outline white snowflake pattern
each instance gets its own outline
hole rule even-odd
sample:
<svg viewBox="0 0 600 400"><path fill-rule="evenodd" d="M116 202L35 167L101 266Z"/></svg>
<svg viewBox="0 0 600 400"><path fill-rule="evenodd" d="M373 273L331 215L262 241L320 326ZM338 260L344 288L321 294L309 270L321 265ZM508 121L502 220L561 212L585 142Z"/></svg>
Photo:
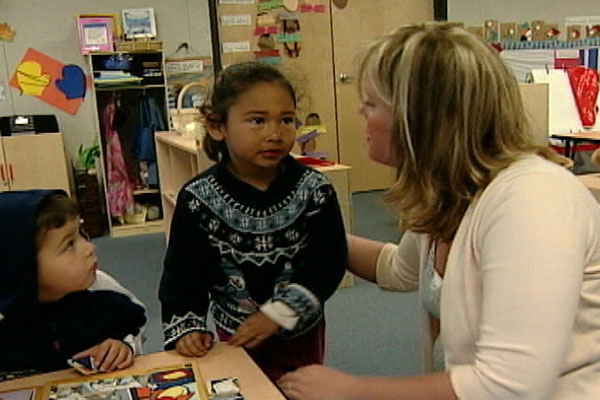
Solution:
<svg viewBox="0 0 600 400"><path fill-rule="evenodd" d="M315 203L316 204L324 204L326 200L326 196L325 195L321 190L318 190L314 192L313 196L313 200Z"/></svg>
<svg viewBox="0 0 600 400"><path fill-rule="evenodd" d="M215 219L211 219L208 225L209 230L213 232L216 232L218 229L220 225L220 223L219 221Z"/></svg>
<svg viewBox="0 0 600 400"><path fill-rule="evenodd" d="M236 245L242 242L242 238L239 234L235 233L233 233L230 237L231 242L235 245Z"/></svg>
<svg viewBox="0 0 600 400"><path fill-rule="evenodd" d="M285 234L286 239L290 241L295 241L299 238L299 234L297 230L293 229L289 229Z"/></svg>
<svg viewBox="0 0 600 400"><path fill-rule="evenodd" d="M273 248L273 239L270 235L266 235L264 236L260 236L255 239L255 245L257 250L260 251L267 251Z"/></svg>
<svg viewBox="0 0 600 400"><path fill-rule="evenodd" d="M200 207L200 203L197 199L193 199L189 201L188 205L189 209L193 212L197 211Z"/></svg>
<svg viewBox="0 0 600 400"><path fill-rule="evenodd" d="M250 220L247 216L243 216L240 221L240 226L243 228L248 228L250 224Z"/></svg>

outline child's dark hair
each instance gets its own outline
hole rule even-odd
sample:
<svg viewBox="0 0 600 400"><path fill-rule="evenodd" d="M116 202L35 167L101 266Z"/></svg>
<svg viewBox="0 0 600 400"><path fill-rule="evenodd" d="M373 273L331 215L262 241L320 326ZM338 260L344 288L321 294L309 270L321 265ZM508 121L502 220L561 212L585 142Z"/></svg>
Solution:
<svg viewBox="0 0 600 400"><path fill-rule="evenodd" d="M211 93L200 109L205 119L207 124L223 124L227 121L229 109L235 102L239 96L257 83L264 82L273 82L278 83L288 91L296 107L297 103L296 93L292 85L282 72L270 65L255 61L250 61L232 65L221 71L215 80ZM228 158L228 152L224 141L216 141L207 133L203 140L203 148L209 158L214 161L221 161Z"/></svg>
<svg viewBox="0 0 600 400"><path fill-rule="evenodd" d="M65 225L69 219L75 218L79 215L79 211L76 202L63 193L54 193L45 197L40 203L38 207L36 217L35 236L36 246L39 249L45 235L49 230L59 228Z"/></svg>

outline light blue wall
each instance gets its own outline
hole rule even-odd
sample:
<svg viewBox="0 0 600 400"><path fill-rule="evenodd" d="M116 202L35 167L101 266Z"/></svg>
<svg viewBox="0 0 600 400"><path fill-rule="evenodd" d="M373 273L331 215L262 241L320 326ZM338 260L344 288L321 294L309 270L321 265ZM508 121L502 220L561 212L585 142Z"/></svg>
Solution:
<svg viewBox="0 0 600 400"><path fill-rule="evenodd" d="M34 97L19 94L17 90L8 87L8 82L27 49L32 48L45 54L65 64L77 64L89 72L86 58L79 53L76 25L76 15L83 14L103 13L120 14L121 9L153 7L157 24L158 40L163 41L163 48L165 55L172 54L181 42L186 41L201 54L209 57L212 53L211 48L208 4L206 0L0 0L0 24L7 23L17 33L12 42L0 41L0 85L5 87L6 100L0 102L0 116L19 114L56 114L65 139L65 144L69 158L75 153L80 144L87 145L91 143L95 135L93 106L89 94L75 115L68 114Z"/></svg>

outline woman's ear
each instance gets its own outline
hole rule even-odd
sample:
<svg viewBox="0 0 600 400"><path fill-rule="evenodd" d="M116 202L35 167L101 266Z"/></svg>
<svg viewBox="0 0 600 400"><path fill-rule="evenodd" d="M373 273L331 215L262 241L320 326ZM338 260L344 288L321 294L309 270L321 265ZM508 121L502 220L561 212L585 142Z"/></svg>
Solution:
<svg viewBox="0 0 600 400"><path fill-rule="evenodd" d="M213 140L220 141L224 140L225 135L224 133L225 127L223 123L219 121L219 119L213 116L208 116L205 121L205 127L207 132Z"/></svg>

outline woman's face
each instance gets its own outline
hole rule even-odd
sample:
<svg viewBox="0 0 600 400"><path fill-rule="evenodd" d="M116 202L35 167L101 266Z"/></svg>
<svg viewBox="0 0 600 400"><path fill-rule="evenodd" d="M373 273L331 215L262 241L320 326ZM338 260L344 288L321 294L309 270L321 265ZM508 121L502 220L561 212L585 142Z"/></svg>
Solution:
<svg viewBox="0 0 600 400"><path fill-rule="evenodd" d="M368 146L368 155L373 161L390 166L395 166L391 142L392 111L389 105L378 95L369 79L365 79L362 94L363 95L362 102L359 108L359 112L364 118L366 122L366 138Z"/></svg>

